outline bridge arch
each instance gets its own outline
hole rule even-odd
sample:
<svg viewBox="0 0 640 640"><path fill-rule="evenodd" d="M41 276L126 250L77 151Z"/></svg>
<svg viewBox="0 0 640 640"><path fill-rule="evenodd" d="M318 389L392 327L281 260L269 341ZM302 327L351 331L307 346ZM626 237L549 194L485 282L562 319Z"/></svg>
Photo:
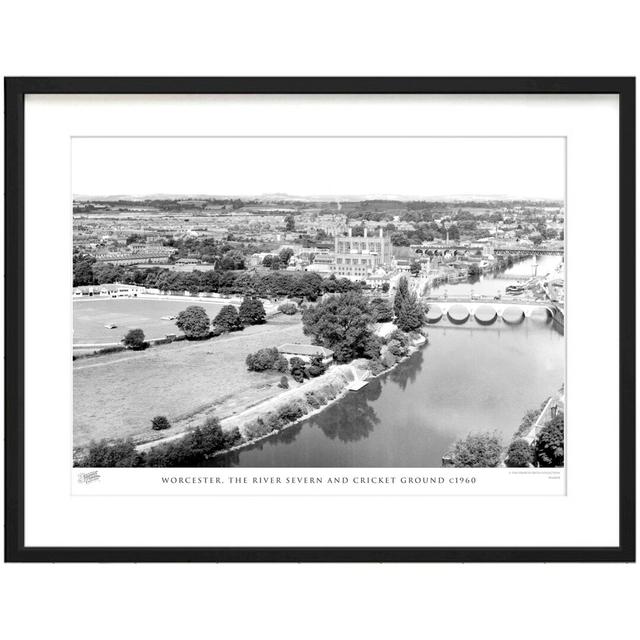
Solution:
<svg viewBox="0 0 640 640"><path fill-rule="evenodd" d="M525 317L525 312L521 307L513 305L505 307L502 314L502 318L505 323L510 324L519 324L524 321Z"/></svg>
<svg viewBox="0 0 640 640"><path fill-rule="evenodd" d="M483 304L477 307L474 312L474 316L477 323L483 325L489 325L494 323L497 318L498 313L494 307L490 305Z"/></svg>
<svg viewBox="0 0 640 640"><path fill-rule="evenodd" d="M531 309L528 315L532 320L547 323L552 321L553 317L553 309L546 305L541 305L535 307Z"/></svg>
<svg viewBox="0 0 640 640"><path fill-rule="evenodd" d="M463 304L453 304L448 308L447 315L450 321L455 324L464 324L468 320L470 313L468 308Z"/></svg>
<svg viewBox="0 0 640 640"><path fill-rule="evenodd" d="M439 322L442 318L443 314L443 310L439 305L435 304L429 304L427 310L426 317L427 323L433 324Z"/></svg>

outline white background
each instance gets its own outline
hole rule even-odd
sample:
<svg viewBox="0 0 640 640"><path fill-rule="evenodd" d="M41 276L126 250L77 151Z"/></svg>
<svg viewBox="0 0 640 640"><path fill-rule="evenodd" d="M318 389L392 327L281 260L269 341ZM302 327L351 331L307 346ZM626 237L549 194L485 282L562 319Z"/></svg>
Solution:
<svg viewBox="0 0 640 640"><path fill-rule="evenodd" d="M0 45L3 75L297 75L634 75L638 74L637 21L630 2L555 2L522 5L511 2L395 3L326 2L303 9L301 2L227 3L219 10L209 2L153 3L112 2L92 9L85 3L14 3L0 17L3 29ZM213 635L231 637L490 637L553 638L628 637L637 627L637 599L640 573L637 566L520 566L516 565L396 566L14 566L2 567L2 623L8 626L10 637L110 638L137 634L157 638L185 638Z"/></svg>
<svg viewBox="0 0 640 640"><path fill-rule="evenodd" d="M617 449L617 324L607 323L607 340L592 340L593 291L605 291L611 308L617 308L617 289L611 286L612 271L594 267L593 248L602 242L601 213L612 211L606 234L617 238L618 144L617 96L334 96L28 96L25 111L25 452L25 542L27 546L360 546L616 546L618 542L618 469L616 455L602 456L602 437L612 451ZM71 354L71 301L62 294L71 278L71 135L252 135L258 131L265 135L538 135L567 137L567 214L566 218L567 298L565 330L567 349L567 496L548 496L550 482L536 475L526 498L515 496L512 486L501 496L485 482L479 482L480 497L463 488L454 501L431 496L355 495L347 488L340 500L308 499L312 492L298 484L286 499L272 496L269 488L240 500L215 496L176 497L170 490L150 501L144 482L133 486L128 499L105 496L81 497L70 495L72 402ZM429 137L406 147L390 171L404 172L404 164L420 164L420 142L429 147ZM47 358L42 358L42 310L48 310L46 329L57 338L47 344ZM113 477L127 477L110 469L102 482L109 493L121 493ZM617 243L611 242L606 250L610 261L617 265ZM60 286L41 287L44 269L50 281ZM592 375L594 359L606 376ZM256 528L255 521L268 518L271 526ZM137 476L149 470L138 469L127 472ZM56 260L50 256L50 246L56 246Z"/></svg>

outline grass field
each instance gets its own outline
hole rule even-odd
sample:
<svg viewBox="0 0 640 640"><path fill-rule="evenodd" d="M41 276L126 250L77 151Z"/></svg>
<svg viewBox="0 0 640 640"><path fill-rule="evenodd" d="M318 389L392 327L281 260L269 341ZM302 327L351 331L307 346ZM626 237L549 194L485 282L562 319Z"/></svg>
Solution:
<svg viewBox="0 0 640 640"><path fill-rule="evenodd" d="M212 319L227 302L201 300L196 298L181 300L158 300L141 298L93 299L73 300L74 331L73 344L95 344L119 342L129 329L142 328L147 339L162 338L169 333L182 333L175 325L175 320L163 320L161 316L176 315L187 307L194 304L203 306ZM113 329L105 328L106 324L114 324L118 326Z"/></svg>
<svg viewBox="0 0 640 640"><path fill-rule="evenodd" d="M84 446L92 440L129 436L143 440L159 434L150 429L151 419L157 415L167 415L173 427L161 435L167 435L191 426L201 424L207 416L213 414L220 418L230 416L282 391L277 385L281 376L277 373L257 373L247 371L245 361L248 354L264 347L275 346L287 342L309 342L302 332L300 316L288 317L278 316L264 325L248 327L243 331L200 342L182 342L154 347L146 351L118 353L74 362L74 446Z"/></svg>

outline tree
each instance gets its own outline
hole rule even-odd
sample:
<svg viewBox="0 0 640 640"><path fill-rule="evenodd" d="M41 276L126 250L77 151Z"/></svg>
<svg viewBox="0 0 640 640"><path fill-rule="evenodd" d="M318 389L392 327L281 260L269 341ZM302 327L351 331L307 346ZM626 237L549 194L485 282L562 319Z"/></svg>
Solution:
<svg viewBox="0 0 640 640"><path fill-rule="evenodd" d="M424 309L414 293L409 293L402 301L396 316L396 322L400 330L405 332L416 331L425 324L425 316Z"/></svg>
<svg viewBox="0 0 640 640"><path fill-rule="evenodd" d="M237 444L242 439L237 429L229 432L223 432L218 419L214 417L209 417L204 424L188 432L182 438L153 447L146 454L145 466L154 467L187 467L192 466L206 459L212 454L226 449Z"/></svg>
<svg viewBox="0 0 640 640"><path fill-rule="evenodd" d="M414 276L418 276L421 270L420 264L416 261L412 261L410 265L410 273Z"/></svg>
<svg viewBox="0 0 640 640"><path fill-rule="evenodd" d="M93 271L93 266L96 261L95 258L88 255L75 255L73 259L73 286L84 286L93 284L94 280Z"/></svg>
<svg viewBox="0 0 640 640"><path fill-rule="evenodd" d="M382 341L379 337L372 332L370 332L363 342L360 356L371 360L379 358L381 353Z"/></svg>
<svg viewBox="0 0 640 640"><path fill-rule="evenodd" d="M369 306L360 292L350 291L321 302L304 310L303 315L303 330L305 334L313 337L315 343L334 351L334 356L337 362L347 362L355 358L364 357L370 347L373 334L369 326L371 319L369 311Z"/></svg>
<svg viewBox="0 0 640 640"><path fill-rule="evenodd" d="M334 273L333 273L327 278L323 279L321 284L322 286L322 291L326 293L334 293L339 290L339 286L338 282Z"/></svg>
<svg viewBox="0 0 640 640"><path fill-rule="evenodd" d="M448 234L449 240L458 240L460 236L460 232L456 225L452 225L447 229L445 225L443 224L440 229L442 239L446 239L448 230Z"/></svg>
<svg viewBox="0 0 640 640"><path fill-rule="evenodd" d="M241 323L246 326L248 325L263 324L266 320L266 314L262 301L255 297L246 296L243 300L239 308L239 318Z"/></svg>
<svg viewBox="0 0 640 640"><path fill-rule="evenodd" d="M282 356L276 347L261 349L254 353L250 353L246 359L247 368L251 371L259 372L269 370L275 370L285 374L288 368L288 362L286 358Z"/></svg>
<svg viewBox="0 0 640 640"><path fill-rule="evenodd" d="M200 339L208 336L210 331L210 320L204 308L199 306L192 305L179 313L176 322L177 327L183 331L188 339Z"/></svg>
<svg viewBox="0 0 640 640"><path fill-rule="evenodd" d="M133 350L140 350L144 349L148 345L145 341L145 335L142 329L131 329L125 336L123 340L124 345L129 348Z"/></svg>
<svg viewBox="0 0 640 640"><path fill-rule="evenodd" d="M220 261L220 268L223 270L240 270L245 269L245 260L244 256L241 251L237 250L228 250L222 257Z"/></svg>
<svg viewBox="0 0 640 640"><path fill-rule="evenodd" d="M296 382L301 383L303 382L304 378L308 377L306 370L306 363L301 358L297 357L292 357L289 363L290 371L292 376Z"/></svg>
<svg viewBox="0 0 640 640"><path fill-rule="evenodd" d="M564 467L564 414L558 414L552 421L541 430L535 442L535 456L538 466L543 467Z"/></svg>
<svg viewBox="0 0 640 640"><path fill-rule="evenodd" d="M285 217L285 230L290 232L295 230L295 220L294 215L290 214Z"/></svg>
<svg viewBox="0 0 640 640"><path fill-rule="evenodd" d="M286 315L295 315L297 312L297 308L296 304L292 303L284 303L278 306L278 311Z"/></svg>
<svg viewBox="0 0 640 640"><path fill-rule="evenodd" d="M291 257L292 257L294 252L292 248L287 247L282 249L278 255L279 260L282 265L287 266Z"/></svg>
<svg viewBox="0 0 640 640"><path fill-rule="evenodd" d="M288 377L283 375L280 380L278 386L283 389L288 389L289 387Z"/></svg>
<svg viewBox="0 0 640 640"><path fill-rule="evenodd" d="M308 373L310 377L317 377L325 373L327 367L323 362L322 356L316 355L311 358L311 362L308 368Z"/></svg>
<svg viewBox="0 0 640 640"><path fill-rule="evenodd" d="M410 292L407 279L404 275L399 281L394 300L394 312L398 326L403 331L414 331L420 328L425 322L425 314L422 306L414 293Z"/></svg>
<svg viewBox="0 0 640 640"><path fill-rule="evenodd" d="M77 466L84 467L130 467L143 466L144 462L143 454L139 453L131 439L120 439L110 442L105 439L98 442L92 442L89 446L87 454L77 463Z"/></svg>
<svg viewBox="0 0 640 640"><path fill-rule="evenodd" d="M393 356L398 357L405 357L408 353L408 346L406 342L404 343L397 339L391 339L387 344L387 349Z"/></svg>
<svg viewBox="0 0 640 640"><path fill-rule="evenodd" d="M130 235L129 235L126 240L126 244L129 245L135 243L140 243L145 241L145 237L139 234L135 233Z"/></svg>
<svg viewBox="0 0 640 640"><path fill-rule="evenodd" d="M311 301L315 301L322 292L323 280L321 274L310 272L303 272L300 276L292 279L289 295L306 298Z"/></svg>
<svg viewBox="0 0 640 640"><path fill-rule="evenodd" d="M480 266L478 264L474 263L475 264L471 264L468 270L468 275L472 277L480 276L482 274L482 270Z"/></svg>
<svg viewBox="0 0 640 640"><path fill-rule="evenodd" d="M401 232L396 232L391 234L391 241L392 245L397 246L408 246L411 244L408 238L405 233Z"/></svg>
<svg viewBox="0 0 640 640"><path fill-rule="evenodd" d="M152 430L162 430L167 429L171 427L170 423L166 416L157 416L152 419Z"/></svg>
<svg viewBox="0 0 640 640"><path fill-rule="evenodd" d="M470 467L474 468L489 467L496 467L499 463L502 450L501 440L499 435L495 433L472 433L462 439L458 439L454 444L451 460L454 467Z"/></svg>
<svg viewBox="0 0 640 640"><path fill-rule="evenodd" d="M409 293L409 290L407 278L403 276L399 281L395 294L394 299L393 305L394 315L397 316L402 305Z"/></svg>
<svg viewBox="0 0 640 640"><path fill-rule="evenodd" d="M507 458L505 462L507 467L527 467L534 462L534 451L530 444L525 439L517 439L512 442L509 447L507 453Z"/></svg>
<svg viewBox="0 0 640 640"><path fill-rule="evenodd" d="M122 266L118 266L111 263L93 264L93 278L95 283L98 284L110 283L126 279L124 268Z"/></svg>
<svg viewBox="0 0 640 640"><path fill-rule="evenodd" d="M370 304L370 313L373 322L388 322L392 321L394 316L393 311L388 301L382 298L374 298Z"/></svg>
<svg viewBox="0 0 640 640"><path fill-rule="evenodd" d="M232 305L225 305L216 316L213 322L215 326L219 327L225 331L234 331L241 330L243 326L236 307Z"/></svg>

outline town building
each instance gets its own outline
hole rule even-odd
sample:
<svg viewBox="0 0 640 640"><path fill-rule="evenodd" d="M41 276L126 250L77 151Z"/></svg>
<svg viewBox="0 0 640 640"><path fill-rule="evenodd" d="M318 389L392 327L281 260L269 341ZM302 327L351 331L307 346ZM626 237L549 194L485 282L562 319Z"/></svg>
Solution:
<svg viewBox="0 0 640 640"><path fill-rule="evenodd" d="M136 297L140 294L152 292L145 287L138 285L116 283L112 283L92 286L81 286L73 288L73 298L84 297L102 296L119 298L122 297Z"/></svg>
<svg viewBox="0 0 640 640"><path fill-rule="evenodd" d="M392 264L392 250L390 236L385 234L381 228L378 236L369 236L366 227L363 236L354 237L350 228L347 236L335 236L335 243L333 273L338 277L344 277L356 280L364 280L375 271L381 268L390 268Z"/></svg>
<svg viewBox="0 0 640 640"><path fill-rule="evenodd" d="M318 273L324 276L328 276L335 271L333 271L335 256L333 252L321 251L316 254L312 263L305 267L305 270Z"/></svg>
<svg viewBox="0 0 640 640"><path fill-rule="evenodd" d="M96 250L95 256L98 263L108 263L125 265L146 264L159 264L166 263L168 259L176 250L175 248L158 245L149 245L141 243L134 243L128 247L127 251Z"/></svg>
<svg viewBox="0 0 640 640"><path fill-rule="evenodd" d="M331 350L321 346L306 344L294 344L288 343L277 347L280 354L289 360L295 357L299 358L306 362L310 362L312 358L318 356L322 357L322 363L326 365L330 364L333 360L334 352Z"/></svg>
<svg viewBox="0 0 640 640"><path fill-rule="evenodd" d="M278 254L271 252L261 252L257 253L254 253L249 257L248 262L250 267L255 267L262 266L264 260L267 256L274 257Z"/></svg>

